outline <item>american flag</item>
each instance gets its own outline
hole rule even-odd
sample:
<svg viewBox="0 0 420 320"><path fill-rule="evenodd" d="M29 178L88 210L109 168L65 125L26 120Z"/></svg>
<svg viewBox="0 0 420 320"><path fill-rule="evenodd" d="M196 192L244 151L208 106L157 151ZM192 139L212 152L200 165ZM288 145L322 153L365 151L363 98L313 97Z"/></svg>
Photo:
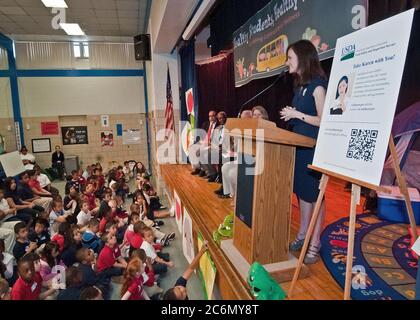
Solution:
<svg viewBox="0 0 420 320"><path fill-rule="evenodd" d="M165 127L165 139L171 138L172 139L173 138L173 134L175 130L174 115L173 105L173 101L170 74L169 67L168 65L167 78L167 102L165 112L165 120L166 118Z"/></svg>

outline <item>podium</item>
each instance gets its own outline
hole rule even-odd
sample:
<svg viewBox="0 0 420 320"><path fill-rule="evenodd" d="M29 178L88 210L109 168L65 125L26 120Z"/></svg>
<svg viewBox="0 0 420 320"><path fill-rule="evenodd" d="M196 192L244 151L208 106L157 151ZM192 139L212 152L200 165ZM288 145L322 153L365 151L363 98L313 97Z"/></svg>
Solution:
<svg viewBox="0 0 420 320"><path fill-rule="evenodd" d="M298 260L288 252L289 250L295 155L296 147L315 147L316 140L284 130L276 127L275 123L259 119L227 119L226 128L230 136L241 146L238 153L241 160L238 165L238 179L236 197L233 239L222 241L221 248L245 280L250 266L253 262L259 262L280 282L291 280ZM256 174L249 174L249 169L254 169ZM249 159L254 159L255 163L251 165ZM301 274L305 277L305 269Z"/></svg>

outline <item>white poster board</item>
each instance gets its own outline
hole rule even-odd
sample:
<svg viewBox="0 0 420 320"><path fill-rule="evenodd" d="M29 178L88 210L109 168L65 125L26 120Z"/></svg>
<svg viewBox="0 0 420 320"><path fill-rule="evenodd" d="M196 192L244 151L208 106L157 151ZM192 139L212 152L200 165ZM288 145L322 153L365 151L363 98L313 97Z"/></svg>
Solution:
<svg viewBox="0 0 420 320"><path fill-rule="evenodd" d="M128 129L123 131L123 145L131 145L140 144L141 142L141 137L140 130L138 129Z"/></svg>
<svg viewBox="0 0 420 320"><path fill-rule="evenodd" d="M184 255L188 262L189 263L191 263L195 256L194 251L193 235L192 224L192 220L188 212L184 206L183 227L182 239L183 251Z"/></svg>
<svg viewBox="0 0 420 320"><path fill-rule="evenodd" d="M104 127L109 127L109 115L101 115L101 126Z"/></svg>
<svg viewBox="0 0 420 320"><path fill-rule="evenodd" d="M413 19L414 9L398 15L338 39L317 143L313 164L317 167L374 185L379 186L388 146L406 58ZM342 98L338 95L341 90Z"/></svg>
<svg viewBox="0 0 420 320"><path fill-rule="evenodd" d="M0 162L7 177L13 177L17 175L18 175L26 170L23 164L22 160L18 151L14 151L16 152L7 153L2 155L0 155Z"/></svg>
<svg viewBox="0 0 420 320"><path fill-rule="evenodd" d="M175 217L177 226L180 234L182 234L183 223L182 206L181 201L175 189L174 191L175 209Z"/></svg>

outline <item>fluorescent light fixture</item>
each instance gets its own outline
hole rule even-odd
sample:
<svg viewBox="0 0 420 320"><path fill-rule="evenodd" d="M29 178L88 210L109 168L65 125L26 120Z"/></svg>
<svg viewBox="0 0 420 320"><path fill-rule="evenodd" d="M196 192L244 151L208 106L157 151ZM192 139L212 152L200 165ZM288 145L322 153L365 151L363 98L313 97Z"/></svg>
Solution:
<svg viewBox="0 0 420 320"><path fill-rule="evenodd" d="M46 7L51 8L68 8L68 7L65 1L63 0L41 0Z"/></svg>
<svg viewBox="0 0 420 320"><path fill-rule="evenodd" d="M80 28L79 24L75 23L60 23L60 27L69 35L74 36L80 36L85 35L84 31Z"/></svg>

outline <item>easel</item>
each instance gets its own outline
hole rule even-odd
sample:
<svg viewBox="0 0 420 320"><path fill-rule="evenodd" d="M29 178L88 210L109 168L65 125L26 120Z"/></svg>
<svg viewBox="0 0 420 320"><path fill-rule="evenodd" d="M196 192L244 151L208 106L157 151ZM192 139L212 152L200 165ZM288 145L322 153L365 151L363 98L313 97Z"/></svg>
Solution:
<svg viewBox="0 0 420 320"><path fill-rule="evenodd" d="M352 183L351 203L350 210L349 225L348 244L345 281L344 300L350 300L353 262L354 243L356 219L356 208L359 203L360 205L361 185L370 189L389 193L388 189L345 176L310 165L308 168L323 173L320 183L320 191L308 229L304 244L302 248L297 267L295 271L291 286L288 294L289 298L292 297L304 260L315 226L319 216L320 210L324 197L327 185L330 177L335 177ZM415 239L418 237L417 228L407 186L405 179L402 174L393 138L391 136L389 140L389 147L392 158L397 179L400 190L404 197L408 213L411 228Z"/></svg>

